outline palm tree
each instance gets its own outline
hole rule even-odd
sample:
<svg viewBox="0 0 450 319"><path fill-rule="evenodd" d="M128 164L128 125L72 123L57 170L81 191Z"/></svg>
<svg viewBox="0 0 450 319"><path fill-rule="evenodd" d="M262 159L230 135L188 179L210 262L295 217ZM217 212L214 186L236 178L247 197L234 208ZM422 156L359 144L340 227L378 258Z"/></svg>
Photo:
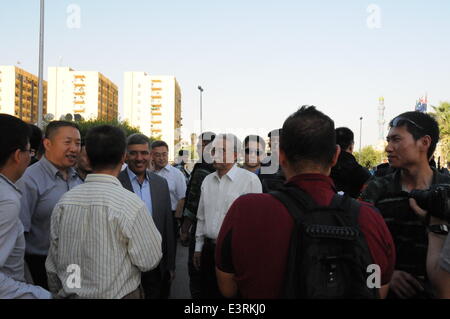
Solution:
<svg viewBox="0 0 450 319"><path fill-rule="evenodd" d="M440 134L440 141L442 152L443 159L445 164L450 158L450 102L440 102L439 106L432 106L434 113L430 113L435 117L439 124Z"/></svg>

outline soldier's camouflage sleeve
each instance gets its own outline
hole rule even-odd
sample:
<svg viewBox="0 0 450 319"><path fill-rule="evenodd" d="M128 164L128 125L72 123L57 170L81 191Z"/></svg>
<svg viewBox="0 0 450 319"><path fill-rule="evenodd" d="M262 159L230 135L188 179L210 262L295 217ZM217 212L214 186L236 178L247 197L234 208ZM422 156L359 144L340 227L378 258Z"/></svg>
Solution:
<svg viewBox="0 0 450 319"><path fill-rule="evenodd" d="M197 168L192 172L191 179L188 186L185 203L183 214L183 216L190 218L192 220L196 220L197 211L199 203L201 192L201 186L203 181L211 172L206 169L202 168Z"/></svg>

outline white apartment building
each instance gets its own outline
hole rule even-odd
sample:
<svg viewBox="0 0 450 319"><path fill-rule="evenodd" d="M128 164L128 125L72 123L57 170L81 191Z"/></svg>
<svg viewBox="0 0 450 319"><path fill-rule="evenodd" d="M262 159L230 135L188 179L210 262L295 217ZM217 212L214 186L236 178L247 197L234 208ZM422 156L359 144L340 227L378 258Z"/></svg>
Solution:
<svg viewBox="0 0 450 319"><path fill-rule="evenodd" d="M102 74L96 71L77 71L67 67L50 67L48 70L48 105L47 112L55 115L55 119L59 119L67 114L80 115L86 120L92 119L117 120L118 116L118 89L116 85Z"/></svg>
<svg viewBox="0 0 450 319"><path fill-rule="evenodd" d="M138 128L143 134L156 139L165 141L169 146L169 161L173 161L180 147L181 135L181 93L179 85L174 76L156 76L150 75L144 72L125 72L124 77L124 84L123 117L129 124Z"/></svg>

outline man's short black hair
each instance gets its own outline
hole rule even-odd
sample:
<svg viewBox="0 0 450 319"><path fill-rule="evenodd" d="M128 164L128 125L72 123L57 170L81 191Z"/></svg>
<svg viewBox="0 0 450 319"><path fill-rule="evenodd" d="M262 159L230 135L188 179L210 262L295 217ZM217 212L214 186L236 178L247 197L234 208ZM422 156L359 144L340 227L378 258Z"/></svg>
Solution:
<svg viewBox="0 0 450 319"><path fill-rule="evenodd" d="M65 121L53 121L48 124L45 131L45 138L50 139L52 138L59 128L64 127L72 127L80 131L80 130L77 124L73 122Z"/></svg>
<svg viewBox="0 0 450 319"><path fill-rule="evenodd" d="M260 136L256 135L248 135L244 140L244 147L247 147L249 142L250 141L254 141L261 145L263 150L265 149L265 143L264 139Z"/></svg>
<svg viewBox="0 0 450 319"><path fill-rule="evenodd" d="M302 161L306 160L320 164L325 167L331 164L334 155L336 150L336 135L333 120L321 112L316 110L315 106L302 106L299 110L290 116L284 123L280 140L280 147L286 155L287 159L292 165L296 166Z"/></svg>
<svg viewBox="0 0 450 319"><path fill-rule="evenodd" d="M204 132L200 135L199 139L202 141L207 142L208 144L215 140L216 134L213 132L211 132L207 131L209 132Z"/></svg>
<svg viewBox="0 0 450 319"><path fill-rule="evenodd" d="M25 151L31 135L31 131L29 126L25 122L20 119L10 115L4 114L0 114L0 169L4 166L10 157L12 153L19 149Z"/></svg>
<svg viewBox="0 0 450 319"><path fill-rule="evenodd" d="M37 126L32 124L28 124L30 128L31 132L30 141L30 147L36 151L39 149L42 142L43 136L42 130Z"/></svg>
<svg viewBox="0 0 450 319"><path fill-rule="evenodd" d="M165 147L169 150L168 144L166 142L162 141L156 141L151 144L151 149L153 150L155 148L164 146Z"/></svg>
<svg viewBox="0 0 450 319"><path fill-rule="evenodd" d="M102 125L93 128L88 131L86 137L86 151L91 165L94 170L114 168L120 163L126 150L126 137L124 131L117 127L109 125Z"/></svg>
<svg viewBox="0 0 450 319"><path fill-rule="evenodd" d="M412 111L410 112L406 112L401 114L395 118L388 124L391 129L394 125L397 127L405 126L407 130L413 137L415 141L426 135L430 136L431 140L430 147L427 154L428 160L433 155L436 148L436 146L439 141L439 126L435 118L428 114L416 111Z"/></svg>
<svg viewBox="0 0 450 319"><path fill-rule="evenodd" d="M349 128L345 127L341 127L336 129L336 144L340 146L342 151L344 151L348 149L353 143L354 145L354 134Z"/></svg>
<svg viewBox="0 0 450 319"><path fill-rule="evenodd" d="M150 147L150 139L145 135L138 133L131 135L127 138L127 146L133 145L137 145L146 144Z"/></svg>

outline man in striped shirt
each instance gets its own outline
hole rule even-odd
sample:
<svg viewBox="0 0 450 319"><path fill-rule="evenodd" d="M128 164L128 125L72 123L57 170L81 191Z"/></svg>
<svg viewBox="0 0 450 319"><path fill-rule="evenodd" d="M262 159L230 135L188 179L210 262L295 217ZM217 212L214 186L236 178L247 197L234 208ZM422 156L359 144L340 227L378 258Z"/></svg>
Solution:
<svg viewBox="0 0 450 319"><path fill-rule="evenodd" d="M116 176L119 174L125 158L126 140L123 131L115 127L105 125L91 129L86 136L86 149L93 173L87 176L84 184L77 187L65 194L54 208L51 221L51 245L46 264L50 290L60 298L141 298L141 273L155 268L162 258L161 237L145 204L137 195L123 188Z"/></svg>

